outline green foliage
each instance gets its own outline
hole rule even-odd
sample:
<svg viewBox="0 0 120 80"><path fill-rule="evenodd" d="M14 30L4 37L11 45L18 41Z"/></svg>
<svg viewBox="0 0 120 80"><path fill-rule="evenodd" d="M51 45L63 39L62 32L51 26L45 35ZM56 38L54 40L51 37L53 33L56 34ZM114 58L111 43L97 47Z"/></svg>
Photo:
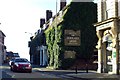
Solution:
<svg viewBox="0 0 120 80"><path fill-rule="evenodd" d="M46 34L46 42L47 42L47 46L48 46L48 55L49 55L49 66L53 66L54 68L58 68L60 66L59 54L60 54L60 49L61 49L59 45L59 43L61 42L61 35L62 35L62 32L61 32L61 26L55 27L53 26L49 31L46 32L45 34ZM55 30L57 30L57 34L55 34ZM56 35L57 35L57 36ZM56 37L56 38L55 38Z"/></svg>
<svg viewBox="0 0 120 80"><path fill-rule="evenodd" d="M49 65L52 66L54 65L54 60L53 47L54 42L55 38L55 31L53 30L55 30L54 26L53 28L46 33L45 32L46 36L46 41L48 48L48 53L49 57L48 55L49 59Z"/></svg>
<svg viewBox="0 0 120 80"><path fill-rule="evenodd" d="M74 49L77 53L77 57L82 58L90 58L92 56L93 52L93 50L95 47L97 40L96 32L94 31L96 31L94 26L92 24L97 22L97 5L92 2L83 2L85 3L79 2L72 2L70 5L69 9L68 10L64 16L63 19L64 17L64 21L63 23L64 29L68 29L79 30L82 32L80 33L81 39L81 43L80 47L75 47L71 48Z"/></svg>
<svg viewBox="0 0 120 80"><path fill-rule="evenodd" d="M49 66L52 66L57 69L57 68L61 68L60 67L65 69L73 65L75 59L70 58L66 59L64 59L64 54L65 50L69 50L77 52L76 53L76 58L80 58L89 59L93 53L93 48L94 50L97 41L97 37L96 35L95 28L92 24L97 22L97 8L95 4L91 2L87 3L83 3L77 2L78 3L72 2L68 8L66 9L68 9L64 16L63 17L63 23L62 21L59 25L55 26L57 24L51 25L49 30L48 28L46 32L46 41L48 48L49 62ZM80 36L81 42L80 46L65 46L64 43L64 31L65 29L78 30L80 30ZM55 23L54 21L53 23Z"/></svg>

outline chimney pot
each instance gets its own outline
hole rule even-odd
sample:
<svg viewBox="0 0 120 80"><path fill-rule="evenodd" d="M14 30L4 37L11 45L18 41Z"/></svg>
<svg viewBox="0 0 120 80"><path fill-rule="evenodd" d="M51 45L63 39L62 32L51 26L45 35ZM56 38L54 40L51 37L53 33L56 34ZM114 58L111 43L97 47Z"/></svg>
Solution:
<svg viewBox="0 0 120 80"><path fill-rule="evenodd" d="M60 10L62 10L66 5L66 0L60 0Z"/></svg>
<svg viewBox="0 0 120 80"><path fill-rule="evenodd" d="M41 18L40 21L40 27L42 28L45 23L45 19L43 18Z"/></svg>
<svg viewBox="0 0 120 80"><path fill-rule="evenodd" d="M52 11L50 10L46 10L46 21L48 21L52 16Z"/></svg>

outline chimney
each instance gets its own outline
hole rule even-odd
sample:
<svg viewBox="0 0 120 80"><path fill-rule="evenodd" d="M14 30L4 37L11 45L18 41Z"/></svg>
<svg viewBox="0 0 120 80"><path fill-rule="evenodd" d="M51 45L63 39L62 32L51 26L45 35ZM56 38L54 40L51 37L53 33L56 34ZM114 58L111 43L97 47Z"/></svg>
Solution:
<svg viewBox="0 0 120 80"><path fill-rule="evenodd" d="M60 10L62 10L66 5L66 0L60 0Z"/></svg>
<svg viewBox="0 0 120 80"><path fill-rule="evenodd" d="M43 18L41 18L40 21L40 27L42 28L45 23L45 19Z"/></svg>
<svg viewBox="0 0 120 80"><path fill-rule="evenodd" d="M52 16L52 11L50 10L46 10L46 23Z"/></svg>

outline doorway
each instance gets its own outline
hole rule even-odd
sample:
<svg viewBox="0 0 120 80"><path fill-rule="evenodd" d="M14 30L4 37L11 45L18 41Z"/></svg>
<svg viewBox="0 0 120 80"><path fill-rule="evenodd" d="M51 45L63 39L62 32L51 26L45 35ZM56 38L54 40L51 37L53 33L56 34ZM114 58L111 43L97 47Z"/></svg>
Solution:
<svg viewBox="0 0 120 80"><path fill-rule="evenodd" d="M113 40L112 36L109 31L111 30L106 30L105 32L104 30L103 41L102 39L103 45L103 72L105 73L109 73L113 71L113 56L112 58L113 46L112 48L113 43L112 40Z"/></svg>

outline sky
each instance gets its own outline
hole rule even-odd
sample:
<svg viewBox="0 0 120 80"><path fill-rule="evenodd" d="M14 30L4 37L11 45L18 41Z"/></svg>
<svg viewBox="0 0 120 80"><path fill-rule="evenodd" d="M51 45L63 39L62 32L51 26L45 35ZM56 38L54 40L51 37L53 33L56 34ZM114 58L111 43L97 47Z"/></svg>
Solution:
<svg viewBox="0 0 120 80"><path fill-rule="evenodd" d="M32 36L40 27L40 18L45 18L46 14L46 10L52 10L53 14L54 15L56 11L56 0L0 0L0 24L1 22L0 28L6 36L5 39L5 46L7 47L7 51L11 51L17 53L19 53L20 57L27 58L29 61L29 52L28 41L30 41L30 36ZM57 0L57 12L59 9L59 1L61 0ZM70 3L71 0L67 0L67 4ZM28 33L25 33L26 32Z"/></svg>
<svg viewBox="0 0 120 80"><path fill-rule="evenodd" d="M11 51L17 53L19 53L20 57L29 59L29 52L28 41L30 41L30 37L40 28L40 18L45 18L46 14L46 10L52 10L54 16L56 12L56 1L57 1L57 11L59 11L59 4L60 0L5 0L0 0L0 24L1 22L0 28L6 36L5 39L5 46L7 47L7 51ZM66 0L68 5L71 1L72 0ZM78 1L80 0L76 0ZM25 33L26 32L28 33Z"/></svg>

